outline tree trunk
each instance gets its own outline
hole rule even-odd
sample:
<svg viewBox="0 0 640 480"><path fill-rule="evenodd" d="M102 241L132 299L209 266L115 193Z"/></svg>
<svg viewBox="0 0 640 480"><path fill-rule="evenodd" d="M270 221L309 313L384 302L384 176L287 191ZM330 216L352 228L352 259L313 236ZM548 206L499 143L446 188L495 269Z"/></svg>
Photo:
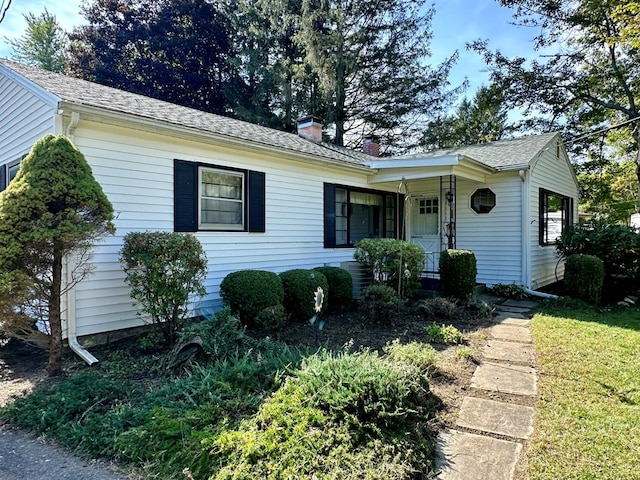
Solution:
<svg viewBox="0 0 640 480"><path fill-rule="evenodd" d="M632 135L634 139L636 147L636 173L638 180L638 186L636 211L640 213L640 126L636 122L632 130Z"/></svg>
<svg viewBox="0 0 640 480"><path fill-rule="evenodd" d="M56 376L62 374L62 352L63 348L62 339L61 309L62 271L62 263L63 255L59 245L55 244L54 247L53 261L52 282L49 302L49 319L51 336L49 346L49 362L47 368L47 372L49 376Z"/></svg>

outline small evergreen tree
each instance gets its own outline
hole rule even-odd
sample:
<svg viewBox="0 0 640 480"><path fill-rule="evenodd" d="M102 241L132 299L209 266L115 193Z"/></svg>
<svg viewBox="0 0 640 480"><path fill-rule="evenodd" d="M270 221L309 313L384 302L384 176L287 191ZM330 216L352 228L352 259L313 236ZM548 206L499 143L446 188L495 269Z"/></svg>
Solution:
<svg viewBox="0 0 640 480"><path fill-rule="evenodd" d="M99 237L116 232L113 223L113 208L93 174L82 153L64 136L47 135L36 143L22 163L17 175L0 195L0 275L16 281L0 282L0 297L7 299L6 285L20 283L22 295L17 296L27 302L15 306L14 311L21 311L33 320L31 329L39 319L50 326L48 374L52 376L62 373L61 359L62 350L61 295L90 272L89 258L91 249ZM63 260L67 256L75 265L70 271L71 280L63 278Z"/></svg>

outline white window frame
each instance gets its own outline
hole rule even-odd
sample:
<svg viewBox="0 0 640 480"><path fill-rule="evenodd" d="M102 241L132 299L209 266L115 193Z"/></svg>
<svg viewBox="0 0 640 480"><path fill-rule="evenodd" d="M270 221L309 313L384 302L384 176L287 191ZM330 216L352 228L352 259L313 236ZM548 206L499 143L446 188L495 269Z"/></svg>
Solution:
<svg viewBox="0 0 640 480"><path fill-rule="evenodd" d="M244 231L245 227L246 217L245 213L246 209L246 180L245 173L239 171L205 167L202 166L198 168L198 230L223 230ZM202 188L203 172L223 174L224 175L235 176L241 179L241 199L232 199L210 196L205 196ZM241 205L241 223L204 223L202 220L203 199L210 198L225 202L238 203Z"/></svg>

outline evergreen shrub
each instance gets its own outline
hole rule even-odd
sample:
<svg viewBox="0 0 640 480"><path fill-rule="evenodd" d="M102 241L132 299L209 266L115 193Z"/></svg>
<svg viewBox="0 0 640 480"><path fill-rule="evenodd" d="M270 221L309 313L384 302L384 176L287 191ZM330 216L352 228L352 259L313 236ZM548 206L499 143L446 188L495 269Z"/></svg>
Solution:
<svg viewBox="0 0 640 480"><path fill-rule="evenodd" d="M575 254L567 257L565 265L565 272L564 277L565 283L565 287L569 296L585 301L592 304L597 304L600 302L604 280L605 272L603 261L597 257L590 255Z"/></svg>
<svg viewBox="0 0 640 480"><path fill-rule="evenodd" d="M266 332L270 334L277 334L286 322L288 317L285 308L281 305L276 305L274 306L266 307L256 316L256 323L258 327L263 329Z"/></svg>
<svg viewBox="0 0 640 480"><path fill-rule="evenodd" d="M425 260L425 252L420 246L410 242L389 238L367 238L355 243L354 259L368 268L376 283L387 285L398 291L398 284L400 283L400 295L404 298L410 297L416 293L420 286L420 280Z"/></svg>
<svg viewBox="0 0 640 480"><path fill-rule="evenodd" d="M399 297L394 289L386 285L372 284L364 289L362 298L360 303L359 310L366 321L373 323L390 324L395 319L399 309L404 305L404 301Z"/></svg>
<svg viewBox="0 0 640 480"><path fill-rule="evenodd" d="M305 322L309 320L318 313L326 312L328 305L330 293L329 285L326 277L320 271L308 269L293 269L280 273L280 277L284 288L284 298L283 305L287 313L292 321ZM316 301L316 293L320 287L325 295L321 307L321 312L315 311Z"/></svg>
<svg viewBox="0 0 640 480"><path fill-rule="evenodd" d="M450 249L442 252L440 256L439 265L441 283L443 296L457 298L462 300L466 300L473 294L476 284L477 269L475 256L473 252L466 250L460 250Z"/></svg>
<svg viewBox="0 0 640 480"><path fill-rule="evenodd" d="M331 294L330 303L330 311L335 312L349 307L352 301L353 281L351 274L342 268L329 266L314 267L314 270L318 271L326 277Z"/></svg>
<svg viewBox="0 0 640 480"><path fill-rule="evenodd" d="M276 273L262 270L240 270L228 274L220 284L220 294L224 303L230 307L232 312L238 315L243 325L255 327L258 314L266 308L282 304L284 297L284 292L282 280Z"/></svg>

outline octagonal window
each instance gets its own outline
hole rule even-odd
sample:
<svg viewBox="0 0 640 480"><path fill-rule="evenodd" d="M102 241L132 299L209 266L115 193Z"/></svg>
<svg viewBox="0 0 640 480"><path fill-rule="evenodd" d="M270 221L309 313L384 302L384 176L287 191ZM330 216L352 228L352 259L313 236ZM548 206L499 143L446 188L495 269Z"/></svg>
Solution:
<svg viewBox="0 0 640 480"><path fill-rule="evenodd" d="M472 194L471 199L471 206L472 210L479 214L484 214L488 213L495 207L496 203L496 197L495 193L491 190L487 188L478 189Z"/></svg>

